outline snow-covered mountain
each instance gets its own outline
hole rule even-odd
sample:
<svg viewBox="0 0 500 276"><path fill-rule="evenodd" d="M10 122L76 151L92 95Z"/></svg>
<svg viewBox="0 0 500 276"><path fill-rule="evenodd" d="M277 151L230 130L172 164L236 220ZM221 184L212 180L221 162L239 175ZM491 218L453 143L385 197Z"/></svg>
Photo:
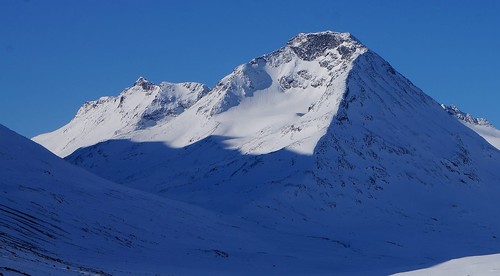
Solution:
<svg viewBox="0 0 500 276"><path fill-rule="evenodd" d="M441 104L442 108L446 110L449 114L454 116L458 119L465 125L477 133L481 136L487 141L498 149L500 149L500 130L496 129L489 121L483 118L474 118L471 114L463 112L453 105L448 106Z"/></svg>
<svg viewBox="0 0 500 276"><path fill-rule="evenodd" d="M189 84L191 95L189 104L178 103L177 98L165 100L171 93L158 93L165 90L150 83L142 85L145 80L140 79L131 89L127 89L117 97L105 97L82 106L76 116L69 124L53 132L34 137L33 140L43 145L60 156L66 156L80 147L92 145L100 141L129 138L139 141L164 141L175 147L182 147L212 135L234 137L230 142L232 147L238 148L245 153L267 153L289 146L298 151L311 153L317 141L325 132L341 100L346 78L354 59L368 50L349 34L325 32L310 36L302 34L289 41L286 46L273 53L253 60L236 68L232 73L223 79L209 93L205 86L197 84ZM155 113L157 109L153 99L157 99L186 107L176 111L174 120L163 110L152 120L146 114ZM168 87L186 86L186 84L168 84ZM298 127L305 131L288 131ZM149 123L141 124L145 117ZM155 112L145 112L151 108ZM185 99L179 95L178 100Z"/></svg>
<svg viewBox="0 0 500 276"><path fill-rule="evenodd" d="M133 86L122 91L117 97L102 97L98 100L85 103L78 111L74 119L64 127L53 132L37 136L32 139L63 158L78 148L92 145L105 140L122 137L133 131L149 127L158 123L170 120L178 115L191 106L208 92L209 88L202 84L189 82L185 83L173 83L163 82L158 86L140 77Z"/></svg>
<svg viewBox="0 0 500 276"><path fill-rule="evenodd" d="M500 249L500 223L494 218L500 205L497 200L500 195L500 152L473 131L448 114L439 104L416 87L378 55L364 46L350 34L329 32L296 35L282 48L237 67L233 72L176 116L124 132L113 139L101 137L102 142L79 149L77 144L53 151L62 157L76 149L66 160L117 183L156 195L188 203L238 221L257 236L273 245L275 250L263 250L263 256L289 256L290 263L277 258L276 267L286 266L296 273L305 272L368 274L387 274L425 267L451 259L474 255L497 253ZM82 139L79 135L64 137L61 129L35 140L47 146L67 143L67 139Z"/></svg>

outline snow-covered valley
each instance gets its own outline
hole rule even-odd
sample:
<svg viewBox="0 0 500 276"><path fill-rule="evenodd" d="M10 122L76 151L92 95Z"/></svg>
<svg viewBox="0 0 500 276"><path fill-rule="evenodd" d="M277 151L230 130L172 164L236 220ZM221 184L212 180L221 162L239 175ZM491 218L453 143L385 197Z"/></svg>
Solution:
<svg viewBox="0 0 500 276"><path fill-rule="evenodd" d="M192 83L154 85L142 77L116 97L106 97L85 104L71 122L56 131L32 138L68 162L58 158L42 148L4 128L0 129L0 161L3 166L0 232L4 246L0 250L7 267L37 274L65 273L68 269L88 273L147 274L352 275L385 275L430 267L452 259L500 252L500 222L494 218L500 207L500 170L499 131L489 124L481 124L451 108L441 105L421 91L384 60L348 33L323 32L297 35L282 48L239 66L211 89L202 84Z"/></svg>

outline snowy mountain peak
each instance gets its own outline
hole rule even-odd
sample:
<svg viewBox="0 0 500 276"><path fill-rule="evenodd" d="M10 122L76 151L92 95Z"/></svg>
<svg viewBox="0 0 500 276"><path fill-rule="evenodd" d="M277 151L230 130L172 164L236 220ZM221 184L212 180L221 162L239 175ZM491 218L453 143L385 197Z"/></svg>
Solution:
<svg viewBox="0 0 500 276"><path fill-rule="evenodd" d="M154 84L143 77L142 76L138 78L136 82L135 81L133 87L140 87L144 90L150 90L154 88Z"/></svg>
<svg viewBox="0 0 500 276"><path fill-rule="evenodd" d="M260 257L236 250L225 254L224 264L232 262L241 272L244 268L233 261L246 255L245 263L260 268L262 258L270 258L265 264L273 265L273 269L260 274L321 274L314 271L291 271L296 267L324 267L325 273L342 274L362 263L364 271L352 275L389 275L373 270L395 263L410 265L446 258L491 252L492 248L500 248L500 223L496 219L500 194L500 153L454 117L444 112L440 105L394 69L382 58L365 47L348 33L321 32L296 36L280 49L239 66L210 91L204 85L189 83L180 84L162 83L142 93L142 84L127 89L118 96L101 98L60 130L33 138L70 162L105 178L132 188L196 205L230 218L238 228L271 242L269 247L256 246ZM187 226L165 234L176 238ZM292 265L290 273L273 270ZM171 251L183 260L187 254ZM287 261L276 263L282 254ZM449 112L460 114L454 106ZM233 237L224 235L230 243Z"/></svg>
<svg viewBox="0 0 500 276"><path fill-rule="evenodd" d="M314 33L301 33L290 40L281 48L273 52L254 59L247 63L239 66L229 75L222 79L211 94L206 104L199 109L200 113L210 116L219 114L239 105L247 98L278 97L283 93L304 93L320 97L323 91L341 79L346 76L354 60L360 55L368 51L358 40L348 33L340 33L329 31ZM319 99L312 96L302 103L308 106L294 112L290 110L293 114L298 113L303 113ZM259 101L263 107L270 102Z"/></svg>
<svg viewBox="0 0 500 276"><path fill-rule="evenodd" d="M162 83L156 86L142 77L135 82L133 87L125 90L117 97L105 97L85 105L75 118L78 122L71 122L76 132L67 131L68 125L59 130L63 136L68 136L63 143L49 137L58 137L56 133L33 138L61 156L65 156L80 147L113 138L153 139L167 141L173 145L184 146L212 134L239 138L232 139L233 146L246 153L256 153L269 152L288 147L294 151L311 154L316 143L325 132L330 122L329 118L335 115L344 96L346 81L356 60L369 50L348 33L326 32L300 34L294 37L278 50L254 59L235 68L233 72L221 80L214 89L210 90L204 85L190 83L178 84ZM176 121L172 127L168 122L175 117L180 117ZM288 131L298 127L309 131ZM155 125L154 133L145 130ZM171 132L168 128L177 128L178 132ZM258 138L254 137L255 133L260 133ZM135 93L142 90L147 93ZM192 110L181 116L188 109ZM241 124L241 119L247 123Z"/></svg>
<svg viewBox="0 0 500 276"><path fill-rule="evenodd" d="M213 135L221 137L232 137L225 143L231 148L246 154L260 154L272 152L285 148L302 154L313 154L318 142L326 133L332 124L351 124L358 118L362 124L372 121L380 111L386 118L390 114L420 113L425 109L442 112L436 102L426 95L400 74L378 55L369 50L350 34L327 31L318 33L298 34L278 50L254 59L235 68L232 73L225 77L211 91L206 85L195 83L162 83L157 86L140 76L133 87L126 89L117 97L106 97L85 104L70 123L55 132L33 138L60 156L65 156L79 148L110 139L132 139L136 141L163 141L174 147L184 147Z"/></svg>

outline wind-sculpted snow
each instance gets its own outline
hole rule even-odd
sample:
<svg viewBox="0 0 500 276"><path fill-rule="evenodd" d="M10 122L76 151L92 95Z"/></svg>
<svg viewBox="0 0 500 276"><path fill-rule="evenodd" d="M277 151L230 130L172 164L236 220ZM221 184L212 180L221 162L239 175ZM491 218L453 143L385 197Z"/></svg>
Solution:
<svg viewBox="0 0 500 276"><path fill-rule="evenodd" d="M259 260L248 262L261 268L264 274L292 272L299 274L323 273L328 274L381 275L422 268L451 259L474 255L498 253L500 249L500 223L494 218L499 207L500 185L500 152L445 111L439 104L416 87L379 56L366 48L351 35L331 32L297 35L282 48L238 67L215 87L175 117L77 150L65 159L70 162L116 183L162 197L174 199L213 212L233 221L241 229L246 229L269 247L259 251ZM225 251L231 260L249 260ZM54 143L62 137L49 135ZM254 252L248 243L246 252Z"/></svg>

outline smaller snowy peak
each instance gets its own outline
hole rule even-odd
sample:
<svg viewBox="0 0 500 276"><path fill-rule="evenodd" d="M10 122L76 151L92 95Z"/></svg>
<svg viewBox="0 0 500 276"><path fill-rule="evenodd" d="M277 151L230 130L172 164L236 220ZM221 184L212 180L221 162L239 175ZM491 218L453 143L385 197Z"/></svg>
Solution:
<svg viewBox="0 0 500 276"><path fill-rule="evenodd" d="M149 81L143 77L142 76L138 78L136 82L135 81L133 87L141 87L142 89L147 91L153 89L155 86L155 84Z"/></svg>
<svg viewBox="0 0 500 276"><path fill-rule="evenodd" d="M476 118L471 115L471 114L463 112L454 105L449 105L449 106L442 104L441 103L441 107L449 114L454 116L460 120L466 123L483 126L492 126L490 122L487 120L483 118Z"/></svg>
<svg viewBox="0 0 500 276"><path fill-rule="evenodd" d="M89 146L102 141L119 137L126 138L133 132L155 126L160 122L165 122L173 119L190 107L210 91L206 85L192 82L180 83L163 82L158 86L140 76L133 86L125 89L117 96L102 97L97 100L86 102L78 111L75 117L68 124L53 132L40 135L32 139L36 142L41 144L59 156L64 157L81 147Z"/></svg>

